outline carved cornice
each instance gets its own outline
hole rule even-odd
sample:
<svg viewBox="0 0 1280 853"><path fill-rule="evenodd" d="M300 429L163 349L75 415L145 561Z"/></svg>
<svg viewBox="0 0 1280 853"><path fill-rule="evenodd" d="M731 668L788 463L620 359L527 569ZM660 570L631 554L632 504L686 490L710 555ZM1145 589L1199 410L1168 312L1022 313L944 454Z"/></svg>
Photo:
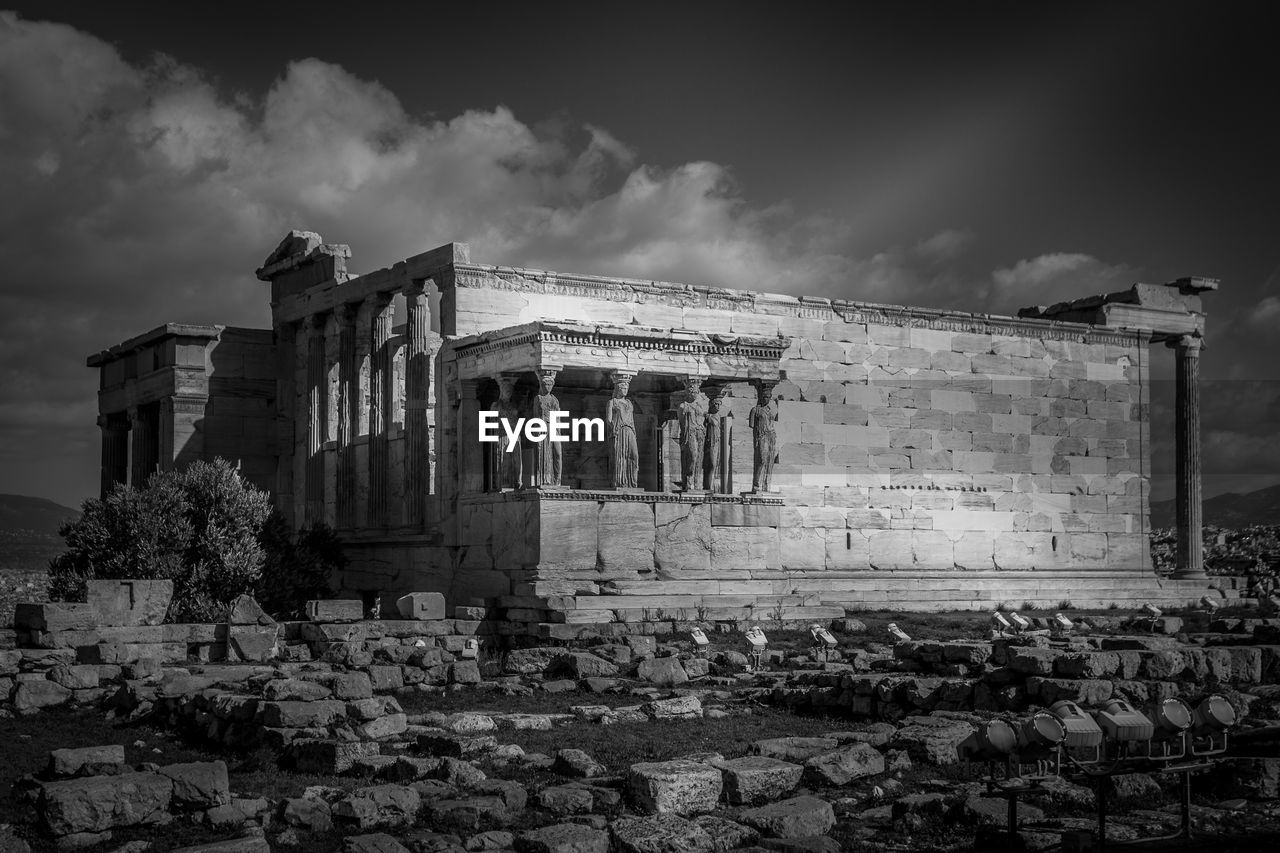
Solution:
<svg viewBox="0 0 1280 853"><path fill-rule="evenodd" d="M455 265L455 286L460 287L573 296L619 302L659 302L682 308L704 308L814 320L907 327L977 334L995 334L1051 340L1131 346L1141 341L1138 330L1104 328L1084 323L995 315L802 296L793 296L665 282L566 274L546 271L465 263Z"/></svg>
<svg viewBox="0 0 1280 853"><path fill-rule="evenodd" d="M459 339L453 345L456 356L460 358L516 348L531 344L572 347L602 347L726 356L733 356L777 361L790 344L790 338L710 334L688 330L651 327L594 326L535 322Z"/></svg>

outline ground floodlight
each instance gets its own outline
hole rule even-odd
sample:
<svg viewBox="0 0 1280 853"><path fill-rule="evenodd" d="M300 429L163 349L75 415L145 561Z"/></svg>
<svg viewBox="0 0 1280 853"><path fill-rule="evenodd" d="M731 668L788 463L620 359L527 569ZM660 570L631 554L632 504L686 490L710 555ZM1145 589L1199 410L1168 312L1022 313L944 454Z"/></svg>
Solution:
<svg viewBox="0 0 1280 853"><path fill-rule="evenodd" d="M1193 712L1185 703L1175 698L1170 698L1159 701L1152 707L1150 716L1156 728L1155 736L1161 738L1171 738L1180 736L1193 725Z"/></svg>
<svg viewBox="0 0 1280 853"><path fill-rule="evenodd" d="M464 642L460 655L464 659L476 659L479 655L479 641L475 638L467 638Z"/></svg>
<svg viewBox="0 0 1280 853"><path fill-rule="evenodd" d="M1009 617L1017 632L1021 633L1031 629L1031 621L1016 612L1012 612Z"/></svg>
<svg viewBox="0 0 1280 853"><path fill-rule="evenodd" d="M1053 624L1057 630L1064 633L1071 631L1074 627L1073 621L1061 613L1055 613L1052 619Z"/></svg>
<svg viewBox="0 0 1280 853"><path fill-rule="evenodd" d="M894 622L890 622L887 628L888 633L897 641L910 641L911 637L899 628Z"/></svg>
<svg viewBox="0 0 1280 853"><path fill-rule="evenodd" d="M1237 721L1237 714L1234 708L1223 696L1215 694L1205 698L1196 707L1192 717L1193 730L1197 734L1215 734L1220 733L1233 726Z"/></svg>
<svg viewBox="0 0 1280 853"><path fill-rule="evenodd" d="M1219 609L1220 605L1217 601L1205 595L1200 600L1200 604L1208 611L1213 612Z"/></svg>
<svg viewBox="0 0 1280 853"><path fill-rule="evenodd" d="M1162 615L1162 610L1154 605L1149 603L1144 603L1141 610L1144 614L1153 619L1159 619Z"/></svg>
<svg viewBox="0 0 1280 853"><path fill-rule="evenodd" d="M817 624L810 625L810 631L813 641L816 646L822 646L828 649L834 649L838 644L836 638L825 628Z"/></svg>
<svg viewBox="0 0 1280 853"><path fill-rule="evenodd" d="M1049 713L1038 712L1022 722L1019 727L1018 734L1019 745L1024 748L1050 748L1055 747L1064 741L1066 734L1065 727L1057 717Z"/></svg>
<svg viewBox="0 0 1280 853"><path fill-rule="evenodd" d="M757 627L752 628L746 632L745 637L747 641L753 650L765 648L768 642L767 637L761 628Z"/></svg>
<svg viewBox="0 0 1280 853"><path fill-rule="evenodd" d="M709 645L709 640L706 634L701 628L695 627L690 630L690 637L697 647L701 648Z"/></svg>
<svg viewBox="0 0 1280 853"><path fill-rule="evenodd" d="M1104 705L1102 709L1092 712L1107 739L1115 742L1146 741L1150 740L1154 734L1155 726L1152 721L1126 701L1119 699L1112 699Z"/></svg>
<svg viewBox="0 0 1280 853"><path fill-rule="evenodd" d="M1063 745L1070 749L1080 748L1097 749L1102 745L1102 731L1095 720L1075 703L1068 700L1061 700L1050 706L1049 712L1062 723L1065 733Z"/></svg>
<svg viewBox="0 0 1280 853"><path fill-rule="evenodd" d="M1013 625L1007 617L999 611L992 612L992 626L995 631L1000 634L1013 630Z"/></svg>
<svg viewBox="0 0 1280 853"><path fill-rule="evenodd" d="M1003 720L995 719L984 723L957 746L957 755L961 760L974 761L1004 761L1010 757L1018 743L1018 735L1012 726Z"/></svg>

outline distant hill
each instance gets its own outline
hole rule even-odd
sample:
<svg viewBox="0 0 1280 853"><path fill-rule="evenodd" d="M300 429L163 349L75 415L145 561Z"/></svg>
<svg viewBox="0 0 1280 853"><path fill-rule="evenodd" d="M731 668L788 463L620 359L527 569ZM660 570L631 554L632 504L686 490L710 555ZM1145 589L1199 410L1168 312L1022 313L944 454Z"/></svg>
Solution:
<svg viewBox="0 0 1280 853"><path fill-rule="evenodd" d="M47 499L29 496L6 494L0 494L0 532L14 532L21 531L46 536L56 536L60 526L66 519L77 519L80 515L79 511L56 503Z"/></svg>
<svg viewBox="0 0 1280 853"><path fill-rule="evenodd" d="M1248 493L1226 493L1203 501L1203 522L1207 525L1230 528L1267 524L1280 525L1280 484ZM1176 524L1176 512L1175 501L1168 500L1151 503L1151 523L1153 528L1173 528Z"/></svg>

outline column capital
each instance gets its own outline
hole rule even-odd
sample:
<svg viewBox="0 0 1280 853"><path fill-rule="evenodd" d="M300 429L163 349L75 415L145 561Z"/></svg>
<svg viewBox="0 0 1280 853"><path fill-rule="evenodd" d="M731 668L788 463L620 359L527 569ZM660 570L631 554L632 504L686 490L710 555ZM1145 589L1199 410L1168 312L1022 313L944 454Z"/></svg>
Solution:
<svg viewBox="0 0 1280 853"><path fill-rule="evenodd" d="M1185 355L1191 357L1197 357L1204 346L1204 342L1202 336L1189 334L1170 339L1168 342L1168 346L1176 348L1180 355Z"/></svg>
<svg viewBox="0 0 1280 853"><path fill-rule="evenodd" d="M628 384L635 379L639 371L632 369L614 369L608 371L607 374L611 382L615 386L625 383Z"/></svg>
<svg viewBox="0 0 1280 853"><path fill-rule="evenodd" d="M394 293L390 292L380 291L372 293L365 297L364 304L368 305L372 310L379 311L385 309L391 302L394 297Z"/></svg>
<svg viewBox="0 0 1280 853"><path fill-rule="evenodd" d="M131 424L138 424L144 420L141 408L140 406L129 406L126 411L128 419Z"/></svg>
<svg viewBox="0 0 1280 853"><path fill-rule="evenodd" d="M408 279L401 289L401 292L408 298L419 298L425 296L426 288L426 279Z"/></svg>
<svg viewBox="0 0 1280 853"><path fill-rule="evenodd" d="M319 312L309 315L306 321L309 335L314 337L323 336L327 324L331 316L331 312Z"/></svg>
<svg viewBox="0 0 1280 853"><path fill-rule="evenodd" d="M343 302L336 305L332 311L341 326L354 326L360 303L347 303Z"/></svg>
<svg viewBox="0 0 1280 853"><path fill-rule="evenodd" d="M500 391L500 397L505 398L510 397L513 390L520 377L520 373L510 372L502 372L493 376L493 380L498 384Z"/></svg>

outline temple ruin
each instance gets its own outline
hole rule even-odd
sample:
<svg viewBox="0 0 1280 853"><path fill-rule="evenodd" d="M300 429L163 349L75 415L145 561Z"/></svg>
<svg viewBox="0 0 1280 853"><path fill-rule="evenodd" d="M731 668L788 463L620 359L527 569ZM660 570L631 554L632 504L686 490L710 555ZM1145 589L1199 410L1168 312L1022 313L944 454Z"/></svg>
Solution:
<svg viewBox="0 0 1280 853"><path fill-rule="evenodd" d="M514 626L637 625L651 619L826 619L859 609L986 609L1003 603L1086 606L1197 601L1207 589L1199 548L1200 488L1197 370L1205 319L1200 297L1218 282L1193 277L1001 316L504 267L474 261L466 244L452 243L360 276L347 272L348 248L296 230L263 263L256 276L271 286L272 330L169 324L89 358L101 372L102 489L196 458L228 457L271 494L293 525L323 522L341 534L350 563L338 586L369 604L421 589L442 592L452 603L496 602ZM1180 560L1173 579L1156 578L1149 557L1150 375L1154 349L1176 347L1178 408L1177 433ZM549 407L606 421L606 441L523 443L511 453L477 440L481 410L517 418Z"/></svg>

